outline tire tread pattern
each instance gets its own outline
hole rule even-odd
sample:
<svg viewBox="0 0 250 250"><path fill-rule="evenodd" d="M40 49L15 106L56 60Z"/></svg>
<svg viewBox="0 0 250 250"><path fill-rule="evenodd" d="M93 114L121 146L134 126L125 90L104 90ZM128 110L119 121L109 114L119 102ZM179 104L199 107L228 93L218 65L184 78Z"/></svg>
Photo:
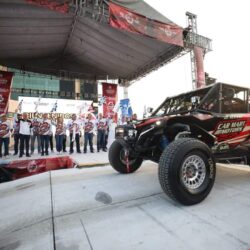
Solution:
<svg viewBox="0 0 250 250"><path fill-rule="evenodd" d="M160 158L158 176L160 184L164 192L173 200L177 202L179 202L176 198L173 191L173 187L170 185L169 170L169 169L173 167L173 161L181 147L187 147L191 144L197 142L197 139L189 138L181 138L183 139L178 139L174 141L165 149ZM209 149L207 145L201 141L198 142L203 143L205 147Z"/></svg>

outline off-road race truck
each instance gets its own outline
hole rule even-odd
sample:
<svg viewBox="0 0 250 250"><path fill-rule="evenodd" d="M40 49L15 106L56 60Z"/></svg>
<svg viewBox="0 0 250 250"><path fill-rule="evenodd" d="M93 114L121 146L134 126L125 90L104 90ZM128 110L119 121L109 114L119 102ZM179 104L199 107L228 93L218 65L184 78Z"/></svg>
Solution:
<svg viewBox="0 0 250 250"><path fill-rule="evenodd" d="M249 104L250 96L250 90L246 88L222 83L216 83L216 84L199 89L190 92L166 99L148 118L126 125L117 126L115 134L116 138L109 150L109 160L112 167L117 171L124 174L135 172L141 165L144 160L150 160L159 164L158 176L160 184L164 192L174 200L184 205L191 205L196 204L205 199L212 189L215 179L216 173L215 162L250 164L250 108Z"/></svg>

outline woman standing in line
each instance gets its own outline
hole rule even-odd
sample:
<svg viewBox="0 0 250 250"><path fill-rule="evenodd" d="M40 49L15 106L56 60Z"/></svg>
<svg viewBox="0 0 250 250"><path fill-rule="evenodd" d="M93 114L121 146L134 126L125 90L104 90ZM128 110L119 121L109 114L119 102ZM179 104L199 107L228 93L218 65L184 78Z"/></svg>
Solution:
<svg viewBox="0 0 250 250"><path fill-rule="evenodd" d="M41 155L44 156L44 152L47 155L49 155L48 151L49 143L49 136L51 133L52 128L52 124L50 120L48 118L48 114L46 113L44 113L43 116L42 120L41 120L39 128L39 132L41 140L41 148L42 152Z"/></svg>
<svg viewBox="0 0 250 250"><path fill-rule="evenodd" d="M63 149L63 140L66 133L66 127L63 121L63 118L62 117L58 117L57 119L55 135L56 141L56 149L58 153L58 154L62 154L61 153Z"/></svg>

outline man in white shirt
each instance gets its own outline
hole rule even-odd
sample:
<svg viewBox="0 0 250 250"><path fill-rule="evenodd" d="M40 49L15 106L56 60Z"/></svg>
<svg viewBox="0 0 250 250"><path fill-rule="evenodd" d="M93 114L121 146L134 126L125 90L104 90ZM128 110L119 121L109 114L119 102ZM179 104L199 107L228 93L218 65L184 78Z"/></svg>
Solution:
<svg viewBox="0 0 250 250"><path fill-rule="evenodd" d="M26 156L29 157L30 157L29 150L29 145L31 132L32 124L31 120L28 119L28 117L27 113L23 113L23 118L19 120L20 126L19 132L20 136L20 150L19 157L22 157L24 154L24 145L25 143L26 152Z"/></svg>
<svg viewBox="0 0 250 250"><path fill-rule="evenodd" d="M51 122L48 118L48 114L44 112L43 117L40 123L39 130L40 137L41 141L41 151L42 151L41 155L44 156L44 154L48 155L49 139L50 135L52 131L52 126Z"/></svg>
<svg viewBox="0 0 250 250"><path fill-rule="evenodd" d="M35 140L37 140L37 148L39 155L41 151L41 143L39 131L39 125L40 127L41 118L40 120L37 116L37 113L34 114L34 119L32 121L32 133L33 131L31 138L31 154L33 154L35 149Z"/></svg>
<svg viewBox="0 0 250 250"><path fill-rule="evenodd" d="M14 145L14 155L17 155L19 150L20 138L19 129L20 131L20 119L22 119L22 114L18 113L17 115L15 112L13 122L13 129ZM17 110L16 111L17 113Z"/></svg>
<svg viewBox="0 0 250 250"><path fill-rule="evenodd" d="M9 153L9 148L10 136L10 132L12 128L9 120L7 120L7 118L6 114L2 114L0 117L0 158L2 158L2 145L4 145L4 156L7 157L8 157Z"/></svg>
<svg viewBox="0 0 250 250"><path fill-rule="evenodd" d="M77 117L76 114L73 114L71 118L68 122L67 127L68 130L69 128L70 136L70 153L71 155L74 151L73 146L74 148L74 142L75 140L76 144L77 153L81 153L80 146L80 132L82 121L78 119L77 121Z"/></svg>

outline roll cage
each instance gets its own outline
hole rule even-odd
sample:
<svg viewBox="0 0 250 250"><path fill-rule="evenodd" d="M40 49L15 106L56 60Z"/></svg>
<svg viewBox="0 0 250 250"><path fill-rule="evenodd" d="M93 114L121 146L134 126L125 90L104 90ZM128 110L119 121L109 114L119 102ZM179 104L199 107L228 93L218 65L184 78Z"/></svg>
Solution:
<svg viewBox="0 0 250 250"><path fill-rule="evenodd" d="M171 97L166 98L162 104L152 113L152 116L162 116L174 114L179 114L191 112L196 110L211 113L223 114L234 113L234 114L241 113L246 113L250 112L250 89L238 86L222 83L216 83L216 84L200 89L182 94L177 96Z"/></svg>

